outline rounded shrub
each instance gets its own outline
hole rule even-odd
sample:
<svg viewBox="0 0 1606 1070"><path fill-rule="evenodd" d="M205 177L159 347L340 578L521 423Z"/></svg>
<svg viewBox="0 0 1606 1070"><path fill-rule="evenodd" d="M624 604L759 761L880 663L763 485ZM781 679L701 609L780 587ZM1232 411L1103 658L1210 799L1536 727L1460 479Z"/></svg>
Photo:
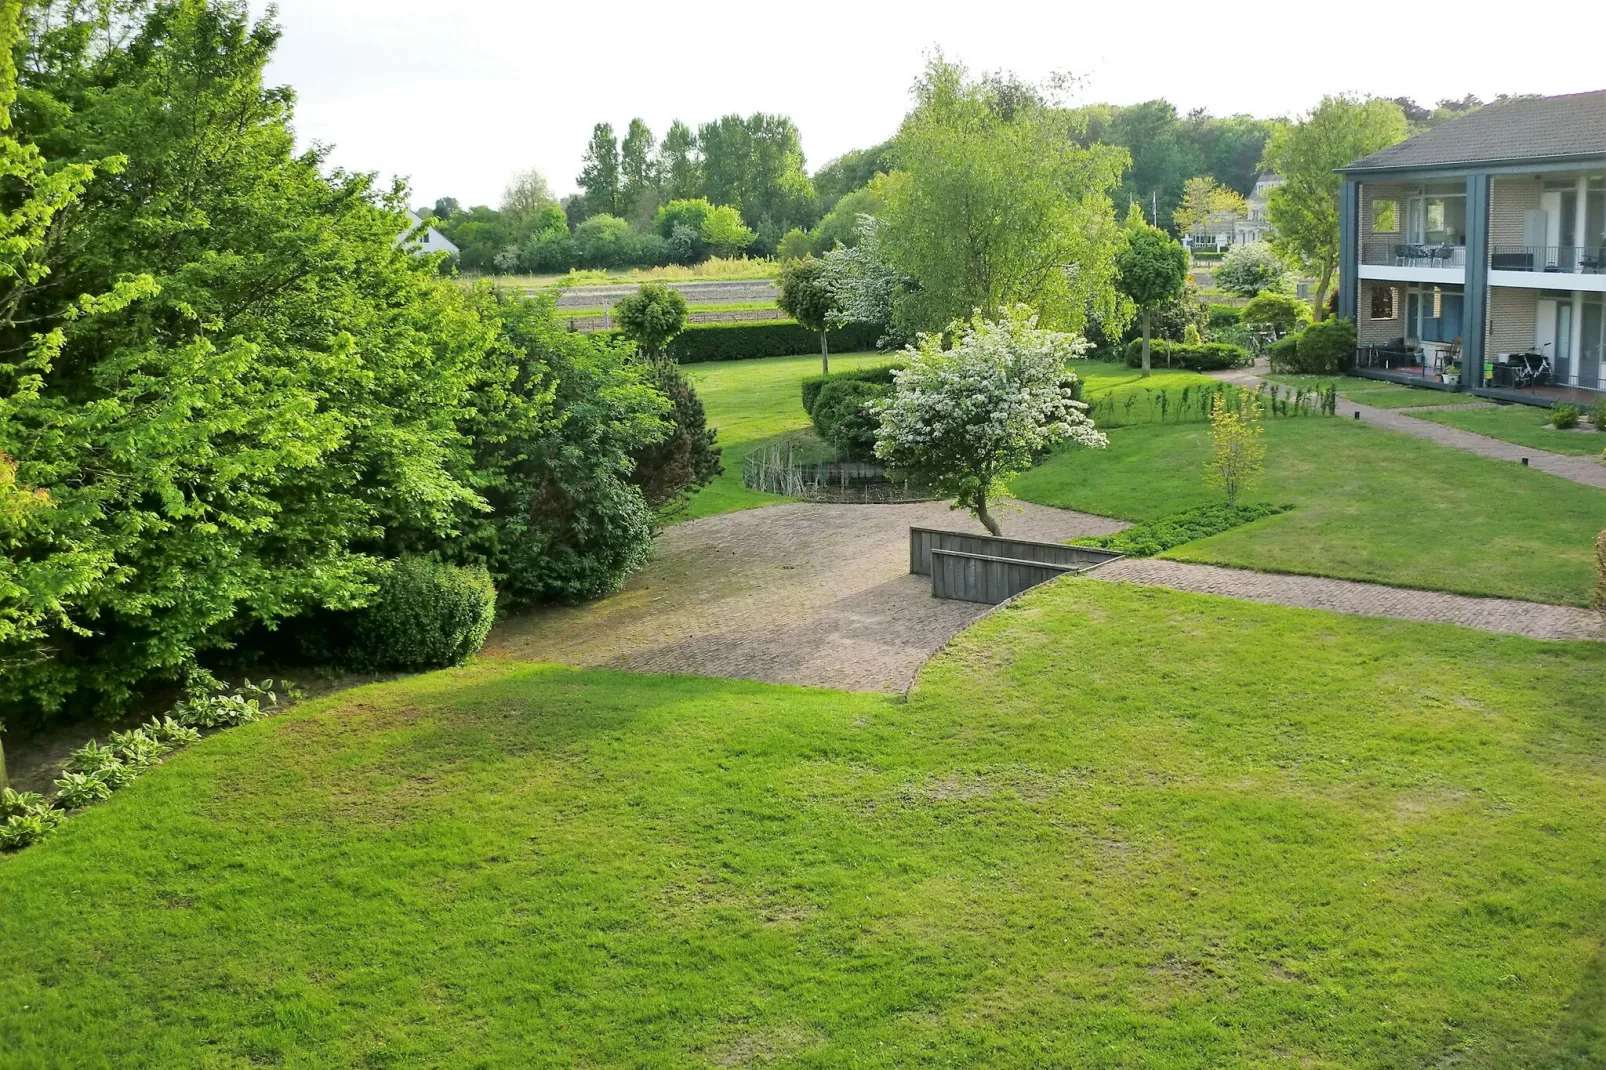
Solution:
<svg viewBox="0 0 1606 1070"><path fill-rule="evenodd" d="M1331 317L1325 320L1312 324L1297 335L1288 335L1269 349L1272 371L1295 374L1330 375L1344 372L1352 360L1356 343L1356 327L1347 319Z"/></svg>
<svg viewBox="0 0 1606 1070"><path fill-rule="evenodd" d="M1557 429L1564 430L1576 428L1579 422L1580 412L1574 405L1567 403L1556 403L1551 409L1551 425Z"/></svg>
<svg viewBox="0 0 1606 1070"><path fill-rule="evenodd" d="M855 460L870 459L874 454L876 432L880 423L879 415L872 410L871 404L890 395L890 387L860 380L843 379L826 383L819 392L810 415L819 437L834 445L842 459Z"/></svg>
<svg viewBox="0 0 1606 1070"><path fill-rule="evenodd" d="M349 655L357 667L413 671L458 664L481 648L494 621L496 592L485 566L453 566L426 557L403 557L384 575L373 604L354 614Z"/></svg>

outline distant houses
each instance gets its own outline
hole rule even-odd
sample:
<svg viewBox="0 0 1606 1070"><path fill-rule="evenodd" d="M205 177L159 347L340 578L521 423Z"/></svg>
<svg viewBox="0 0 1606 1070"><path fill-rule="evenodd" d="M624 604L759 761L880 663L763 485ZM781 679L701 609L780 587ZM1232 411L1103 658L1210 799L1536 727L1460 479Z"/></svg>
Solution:
<svg viewBox="0 0 1606 1070"><path fill-rule="evenodd" d="M407 242L414 255L423 255L440 252L446 252L455 258L459 256L460 250L456 245L433 227L427 228L422 234L409 238L424 221L416 212L409 210L407 214L410 224L407 231L398 237L398 242Z"/></svg>
<svg viewBox="0 0 1606 1070"><path fill-rule="evenodd" d="M1212 213L1193 227L1184 237L1184 243L1194 250L1209 251L1223 251L1232 246L1268 240L1273 230L1267 211L1267 195L1270 190L1285 183L1285 179L1279 174L1267 172L1258 176L1253 192L1246 200L1246 212L1220 211Z"/></svg>

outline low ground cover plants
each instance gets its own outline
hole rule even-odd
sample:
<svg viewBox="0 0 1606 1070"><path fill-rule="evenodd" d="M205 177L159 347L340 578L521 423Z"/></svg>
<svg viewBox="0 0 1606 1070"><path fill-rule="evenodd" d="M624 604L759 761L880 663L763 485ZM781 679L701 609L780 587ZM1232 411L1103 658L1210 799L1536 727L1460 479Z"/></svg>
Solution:
<svg viewBox="0 0 1606 1070"><path fill-rule="evenodd" d="M39 793L17 793L8 788L0 792L0 852L20 850L46 839L74 812L106 799L132 783L176 749L200 741L203 730L213 731L252 723L264 717L263 702L273 707L279 699L272 680L254 683L248 679L232 691L204 671L197 671L188 686L186 696L166 715L133 729L110 733L104 746L92 739L74 751L60 777L54 781L55 793L49 800Z"/></svg>
<svg viewBox="0 0 1606 1070"><path fill-rule="evenodd" d="M1102 547L1133 557L1154 556L1184 544L1216 535L1236 527L1288 511L1293 506L1262 504L1250 504L1235 506L1217 504L1198 507L1139 522L1114 535L1089 537L1073 540L1078 544Z"/></svg>
<svg viewBox="0 0 1606 1070"><path fill-rule="evenodd" d="M1159 385L1165 379L1157 379L1153 387L1140 384L1106 390L1092 395L1082 391L1089 404L1089 414L1100 427L1111 428L1153 423L1207 422L1217 405L1236 412L1248 404L1255 404L1267 415L1284 417L1336 414L1337 394L1333 386L1286 386L1275 383L1248 388L1212 380L1186 381L1180 386Z"/></svg>
<svg viewBox="0 0 1606 1070"><path fill-rule="evenodd" d="M1196 371L1222 370L1247 366L1251 361L1251 356L1247 349L1233 344L1217 342L1174 342L1162 339L1152 342L1152 362L1157 367L1181 368ZM1129 367L1141 367L1141 339L1128 344L1126 348L1126 360Z"/></svg>

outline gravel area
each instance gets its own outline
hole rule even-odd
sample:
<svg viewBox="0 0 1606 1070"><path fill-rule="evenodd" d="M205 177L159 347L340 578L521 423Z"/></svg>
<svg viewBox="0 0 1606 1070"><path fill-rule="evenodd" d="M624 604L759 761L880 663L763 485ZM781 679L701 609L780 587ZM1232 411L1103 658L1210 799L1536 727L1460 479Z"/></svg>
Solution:
<svg viewBox="0 0 1606 1070"><path fill-rule="evenodd" d="M663 533L650 563L616 595L588 605L540 611L509 620L494 632L484 652L489 656L659 672L687 673L861 691L902 691L928 657L989 607L932 599L929 578L908 575L908 528L913 525L982 532L980 524L943 503L867 506L792 503L722 515L672 527ZM1048 541L1111 533L1127 526L1121 521L1027 504L1006 503L998 514L1008 535Z"/></svg>
<svg viewBox="0 0 1606 1070"><path fill-rule="evenodd" d="M1223 595L1254 601L1367 616L1455 624L1490 632L1553 640L1606 638L1600 615L1588 610L1505 599L1466 596L1329 578L1268 573L1216 566L1156 559L1134 559L1115 561L1088 574L1096 579L1162 586L1185 591Z"/></svg>

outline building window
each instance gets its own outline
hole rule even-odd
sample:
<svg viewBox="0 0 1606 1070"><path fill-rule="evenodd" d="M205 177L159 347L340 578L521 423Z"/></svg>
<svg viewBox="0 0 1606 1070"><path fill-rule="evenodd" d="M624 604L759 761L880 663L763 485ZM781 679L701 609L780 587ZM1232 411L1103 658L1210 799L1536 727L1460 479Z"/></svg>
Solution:
<svg viewBox="0 0 1606 1070"><path fill-rule="evenodd" d="M1397 289L1393 287L1375 286L1371 288L1371 313L1370 318L1374 320L1393 320L1397 314Z"/></svg>
<svg viewBox="0 0 1606 1070"><path fill-rule="evenodd" d="M1399 215L1398 202L1391 200L1377 200L1372 202L1372 229L1374 233L1395 233L1399 231Z"/></svg>

